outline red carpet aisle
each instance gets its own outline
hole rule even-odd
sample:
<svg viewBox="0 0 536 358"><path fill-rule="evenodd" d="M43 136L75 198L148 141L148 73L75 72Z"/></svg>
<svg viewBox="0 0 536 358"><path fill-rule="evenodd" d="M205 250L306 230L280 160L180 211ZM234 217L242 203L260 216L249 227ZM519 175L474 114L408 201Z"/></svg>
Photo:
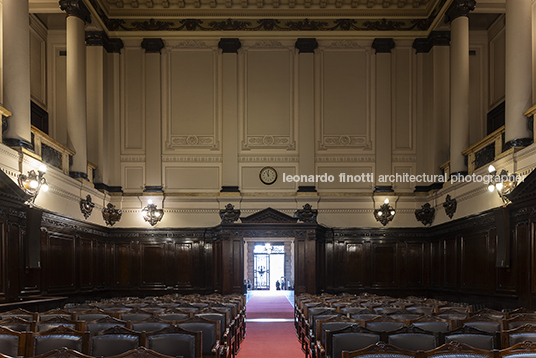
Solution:
<svg viewBox="0 0 536 358"><path fill-rule="evenodd" d="M293 307L287 299L283 291L255 291L253 295L248 302L246 307L247 317L247 331L246 338L241 345L237 358L301 358L305 355L301 350L294 327L293 318Z"/></svg>

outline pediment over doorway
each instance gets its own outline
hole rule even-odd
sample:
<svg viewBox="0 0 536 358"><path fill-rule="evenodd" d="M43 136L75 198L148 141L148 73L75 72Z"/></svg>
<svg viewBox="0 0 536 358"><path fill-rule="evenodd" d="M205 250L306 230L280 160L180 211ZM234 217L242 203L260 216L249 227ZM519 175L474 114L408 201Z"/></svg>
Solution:
<svg viewBox="0 0 536 358"><path fill-rule="evenodd" d="M265 209L246 217L241 217L241 222L244 223L297 223L297 218L292 217L286 214L269 207L269 208Z"/></svg>

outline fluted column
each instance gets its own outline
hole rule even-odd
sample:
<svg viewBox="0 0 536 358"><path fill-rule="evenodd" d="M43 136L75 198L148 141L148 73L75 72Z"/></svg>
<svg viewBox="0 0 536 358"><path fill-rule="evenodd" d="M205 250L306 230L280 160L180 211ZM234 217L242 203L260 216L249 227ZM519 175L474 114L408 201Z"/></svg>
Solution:
<svg viewBox="0 0 536 358"><path fill-rule="evenodd" d="M505 145L504 150L514 147L523 147L532 143L532 136L527 126L527 120L523 113L532 106L532 41L531 37L532 29L532 11L531 0L506 1L506 58L505 91Z"/></svg>
<svg viewBox="0 0 536 358"><path fill-rule="evenodd" d="M66 41L67 55L66 77L67 123L67 136L68 146L75 151L72 164L70 170L70 176L76 178L82 178L87 179L87 128L86 105L86 64L85 23L89 18L89 13L82 0L60 0L60 8L67 13L66 26L67 37Z"/></svg>
<svg viewBox="0 0 536 358"><path fill-rule="evenodd" d="M4 106L14 114L7 119L8 127L2 138L5 144L14 147L20 147L28 149L33 149L31 142L30 80L29 17L29 0L4 0L2 13L3 29L3 46Z"/></svg>
<svg viewBox="0 0 536 358"><path fill-rule="evenodd" d="M451 49L450 53L451 65L451 85L450 94L451 100L450 107L451 111L450 116L450 169L451 175L462 174L467 174L467 165L462 152L469 147L469 87L470 83L469 74L469 22L468 15L470 11L474 10L476 2L468 0L455 0L452 4L447 13L447 17L451 24Z"/></svg>

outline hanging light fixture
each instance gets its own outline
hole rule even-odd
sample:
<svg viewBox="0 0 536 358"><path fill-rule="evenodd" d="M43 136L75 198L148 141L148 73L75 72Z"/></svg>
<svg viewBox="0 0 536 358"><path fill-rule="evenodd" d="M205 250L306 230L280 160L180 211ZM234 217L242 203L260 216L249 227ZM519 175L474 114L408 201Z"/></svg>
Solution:
<svg viewBox="0 0 536 358"><path fill-rule="evenodd" d="M493 165L488 166L488 171L490 174L490 181L488 185L488 190L491 192L496 191L499 196L503 202L504 205L509 205L510 201L507 197L508 193L509 195L517 185L517 176L509 173L504 169L497 175L497 171Z"/></svg>
<svg viewBox="0 0 536 358"><path fill-rule="evenodd" d="M374 216L376 220L380 222L384 226L385 226L391 221L392 221L396 213L395 209L389 204L389 200L387 197L384 202L385 203L381 205L379 209L375 209L374 212Z"/></svg>
<svg viewBox="0 0 536 358"><path fill-rule="evenodd" d="M24 190L24 192L31 196L28 202L32 204L35 202L36 198L41 190L48 191L48 185L46 180L44 176L46 172L46 165L41 165L37 171L33 170L30 170L27 175L21 173L18 177L18 183L20 188Z"/></svg>
<svg viewBox="0 0 536 358"><path fill-rule="evenodd" d="M152 200L149 200L147 206L142 209L142 215L145 221L150 223L152 227L153 226L156 225L162 218L164 214L163 209L157 209L157 205L153 204Z"/></svg>

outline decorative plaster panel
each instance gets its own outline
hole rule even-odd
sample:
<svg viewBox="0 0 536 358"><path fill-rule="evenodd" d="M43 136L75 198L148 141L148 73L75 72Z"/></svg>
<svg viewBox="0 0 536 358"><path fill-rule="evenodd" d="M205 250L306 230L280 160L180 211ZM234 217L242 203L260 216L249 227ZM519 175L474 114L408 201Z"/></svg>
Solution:
<svg viewBox="0 0 536 358"><path fill-rule="evenodd" d="M165 151L172 152L182 149L203 149L220 150L219 127L219 114L221 110L217 92L220 75L218 68L218 46L210 46L201 41L182 41L175 46L164 49L165 60L167 64L167 71L168 85L164 90L167 94L167 113L164 130L165 142Z"/></svg>
<svg viewBox="0 0 536 358"><path fill-rule="evenodd" d="M415 134L416 128L416 113L415 109L416 105L416 92L415 79L416 65L414 49L410 47L397 47L393 52L394 59L393 63L394 69L392 72L393 76L392 82L393 86L393 111L392 119L393 153L415 153L416 147L415 142L416 138Z"/></svg>
<svg viewBox="0 0 536 358"><path fill-rule="evenodd" d="M122 121L122 153L127 154L136 154L145 152L145 80L145 68L144 53L142 47L127 47L123 49L122 61L123 87L122 92L124 96L123 102L124 106Z"/></svg>
<svg viewBox="0 0 536 358"><path fill-rule="evenodd" d="M218 166L180 165L165 165L163 169L164 171L164 189L167 190L196 191L217 190L221 189L220 176L220 167Z"/></svg>
<svg viewBox="0 0 536 358"><path fill-rule="evenodd" d="M347 149L372 150L371 95L372 91L371 84L371 53L370 48L362 46L354 41L336 41L318 48L317 53L318 64L315 70L317 93L317 102L316 119L319 137L318 142L318 150Z"/></svg>
<svg viewBox="0 0 536 358"><path fill-rule="evenodd" d="M295 100L294 91L294 60L295 50L293 46L284 46L281 42L270 40L257 42L249 46L242 46L240 54L243 58L243 68L238 70L243 72L243 82L238 84L242 87L243 99L243 108L238 112L242 114L242 150L261 149L277 149L296 150L295 128L297 119L294 115Z"/></svg>

